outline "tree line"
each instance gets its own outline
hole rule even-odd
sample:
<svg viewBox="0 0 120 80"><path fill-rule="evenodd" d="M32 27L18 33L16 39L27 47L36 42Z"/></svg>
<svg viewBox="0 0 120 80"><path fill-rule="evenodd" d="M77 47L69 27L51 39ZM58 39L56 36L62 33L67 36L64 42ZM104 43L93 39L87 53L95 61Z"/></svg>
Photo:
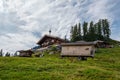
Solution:
<svg viewBox="0 0 120 80"><path fill-rule="evenodd" d="M84 23L83 24L79 23L74 25L74 26L71 27L71 32L70 33L71 35L70 36L71 42L80 41L81 40L88 41L92 41L99 40L108 41L110 38L111 31L110 30L110 25L108 21L108 19L100 19L96 22L91 21L90 23L84 21Z"/></svg>
<svg viewBox="0 0 120 80"><path fill-rule="evenodd" d="M12 56L17 57L18 55L16 51L14 54L11 55L9 52L4 53L2 48L0 51L0 57L4 57L2 56L8 57Z"/></svg>

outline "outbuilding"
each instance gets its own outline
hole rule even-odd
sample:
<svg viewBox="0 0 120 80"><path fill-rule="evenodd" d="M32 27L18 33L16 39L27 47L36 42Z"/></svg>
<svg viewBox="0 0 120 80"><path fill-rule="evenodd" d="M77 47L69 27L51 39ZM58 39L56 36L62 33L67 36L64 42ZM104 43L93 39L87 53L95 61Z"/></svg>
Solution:
<svg viewBox="0 0 120 80"><path fill-rule="evenodd" d="M109 42L102 41L100 40L97 40L93 42L96 43L96 47L99 48L113 48L113 44L112 46Z"/></svg>
<svg viewBox="0 0 120 80"><path fill-rule="evenodd" d="M21 50L16 52L19 52L19 56L22 57L31 57L34 52L31 50Z"/></svg>
<svg viewBox="0 0 120 80"><path fill-rule="evenodd" d="M61 56L63 57L67 56L67 57L71 56L72 57L94 57L95 49L95 47L96 43L92 42L77 42L73 43L63 43L62 46Z"/></svg>

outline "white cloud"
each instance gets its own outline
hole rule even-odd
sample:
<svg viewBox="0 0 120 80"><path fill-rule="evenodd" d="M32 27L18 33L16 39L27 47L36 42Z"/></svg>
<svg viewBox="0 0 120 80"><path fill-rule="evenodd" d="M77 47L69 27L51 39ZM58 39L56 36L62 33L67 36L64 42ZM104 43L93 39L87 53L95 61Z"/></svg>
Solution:
<svg viewBox="0 0 120 80"><path fill-rule="evenodd" d="M48 33L48 31L51 27L52 31L52 34L63 37L67 34L69 37L69 33L70 27L76 23L81 22L85 21L83 20L89 21L93 20L95 21L101 18L107 18L111 20L113 25L116 17L113 12L110 11L114 9L115 9L116 4L114 1L114 0L80 0L1 0L0 3L0 25L0 48L6 49L9 51L13 51L21 49L25 49L33 47L35 43L39 40L40 36L46 34L44 33ZM117 4L119 1L117 0ZM112 26L115 28L117 27ZM114 35L111 36L114 37Z"/></svg>
<svg viewBox="0 0 120 80"><path fill-rule="evenodd" d="M0 39L0 44L3 46L0 46L0 47L6 51L9 50L12 52L13 52L20 49L29 49L30 47L28 46L35 46L35 44L37 39L38 38L34 37L35 36L30 33L26 33L12 34L8 33L10 34L8 34L5 36L6 35L0 36L1 41Z"/></svg>

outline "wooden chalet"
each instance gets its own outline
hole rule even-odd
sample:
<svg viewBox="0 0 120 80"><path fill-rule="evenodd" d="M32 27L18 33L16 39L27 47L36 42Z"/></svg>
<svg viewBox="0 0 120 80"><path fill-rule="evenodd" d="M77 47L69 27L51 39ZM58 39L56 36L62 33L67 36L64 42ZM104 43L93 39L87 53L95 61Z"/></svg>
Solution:
<svg viewBox="0 0 120 80"><path fill-rule="evenodd" d="M65 40L58 37L53 36L49 35L45 35L36 43L42 47L46 47L50 45L54 45L54 44L58 45L62 43L63 43L67 42Z"/></svg>

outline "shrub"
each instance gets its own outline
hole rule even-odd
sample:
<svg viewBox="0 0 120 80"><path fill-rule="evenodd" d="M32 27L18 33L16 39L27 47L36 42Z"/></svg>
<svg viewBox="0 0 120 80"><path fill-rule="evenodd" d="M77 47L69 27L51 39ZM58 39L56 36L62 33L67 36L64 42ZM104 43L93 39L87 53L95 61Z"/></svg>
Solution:
<svg viewBox="0 0 120 80"><path fill-rule="evenodd" d="M38 52L34 54L33 53L33 57L41 57L42 54L43 56L43 53L42 52Z"/></svg>

